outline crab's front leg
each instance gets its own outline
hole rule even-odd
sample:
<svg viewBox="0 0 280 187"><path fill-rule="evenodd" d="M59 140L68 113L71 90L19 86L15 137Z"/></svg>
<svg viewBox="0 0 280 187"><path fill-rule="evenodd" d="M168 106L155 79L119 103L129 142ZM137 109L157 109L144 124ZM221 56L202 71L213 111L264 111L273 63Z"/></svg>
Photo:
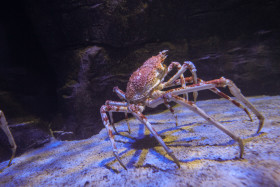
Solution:
<svg viewBox="0 0 280 187"><path fill-rule="evenodd" d="M103 105L100 109L100 111L103 123L106 128L112 145L113 151L114 156L116 157L118 161L121 165L123 168L127 170L127 169L121 160L118 154L118 153L114 138L112 131L111 125L110 123L107 115L106 112L128 112L127 107L123 106L117 106L107 105Z"/></svg>
<svg viewBox="0 0 280 187"><path fill-rule="evenodd" d="M186 88L185 80L183 76L184 72L188 69L189 69L192 75L192 79L194 84L197 84L197 77L196 70L197 72L195 65L190 61L185 61L183 65L182 66L177 62L173 62L169 65L168 70L169 73L175 66L178 70L178 72L166 82L162 83L162 87L165 88L170 86L171 85L180 77L181 84L183 88ZM193 92L194 101L196 101L198 94L198 92L194 91L196 92Z"/></svg>
<svg viewBox="0 0 280 187"><path fill-rule="evenodd" d="M6 135L7 135L9 143L10 143L12 151L12 155L9 162L7 167L10 166L12 161L15 155L16 151L16 149L17 147L12 134L8 126L8 124L5 117L4 113L0 110L0 126Z"/></svg>
<svg viewBox="0 0 280 187"><path fill-rule="evenodd" d="M114 87L113 90L113 92L117 94L120 99L124 101L126 100L125 94L122 90L117 87ZM128 115L126 111L125 113L125 118L128 128L128 132L130 135L131 131L130 126L128 120ZM114 125L113 120L113 115L111 111L110 114L109 112L111 122L116 133L118 133Z"/></svg>
<svg viewBox="0 0 280 187"><path fill-rule="evenodd" d="M175 68L176 68L179 72L182 67L180 63L178 62L170 62L172 63L168 66L167 70L167 74ZM184 73L180 74L180 80L179 78L181 86L184 88L186 87L186 84L185 79L183 74ZM183 95L186 97L184 98L188 99L188 93L187 93Z"/></svg>
<svg viewBox="0 0 280 187"><path fill-rule="evenodd" d="M127 106L127 103L126 102L122 102L114 101L107 100L105 103L105 105L116 106ZM110 119L111 124L114 130L117 134L119 134L115 127L113 117L113 112L115 111L108 111ZM128 122L128 119L127 112L125 112L125 118L127 122L128 129L129 135L131 131L130 126Z"/></svg>

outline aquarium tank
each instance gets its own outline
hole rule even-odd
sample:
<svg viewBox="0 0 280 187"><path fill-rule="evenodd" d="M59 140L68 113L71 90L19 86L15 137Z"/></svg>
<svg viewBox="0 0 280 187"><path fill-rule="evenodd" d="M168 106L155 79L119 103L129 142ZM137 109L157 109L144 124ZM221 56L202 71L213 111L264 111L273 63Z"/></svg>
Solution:
<svg viewBox="0 0 280 187"><path fill-rule="evenodd" d="M73 1L15 0L1 5L0 15L0 186L280 186L280 116L280 43L279 0L262 1L258 0L205 1L180 0L176 1L154 0L129 1L123 0L77 0Z"/></svg>

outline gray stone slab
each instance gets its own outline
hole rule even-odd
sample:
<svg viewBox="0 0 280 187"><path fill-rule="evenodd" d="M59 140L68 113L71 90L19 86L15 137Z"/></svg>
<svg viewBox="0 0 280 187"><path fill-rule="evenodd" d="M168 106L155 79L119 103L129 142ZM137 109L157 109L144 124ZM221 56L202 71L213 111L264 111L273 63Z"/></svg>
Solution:
<svg viewBox="0 0 280 187"><path fill-rule="evenodd" d="M131 117L129 121L133 133L128 134L125 119L115 125L121 135L115 135L116 144L121 157L128 170L124 170L114 158L106 129L86 140L74 141L59 141L55 140L41 148L35 149L14 159L12 166L0 173L0 186L60 186L64 185L73 186L182 186L280 186L280 180L280 109L280 96L260 96L248 98L266 118L265 124L260 134L255 134L258 126L258 119L252 114L254 122L251 122L244 112L224 99L217 99L197 102L196 104L221 123L232 132L241 137L245 143L245 150L244 159L238 159L239 148L236 142L196 114L183 107L176 105L175 111L178 115L179 124L176 128L174 118L168 110L158 114L148 115L147 118L166 143L174 152L182 167L177 169L177 166L141 123ZM8 161L0 163L0 169L6 166ZM124 115L119 112L113 115Z"/></svg>

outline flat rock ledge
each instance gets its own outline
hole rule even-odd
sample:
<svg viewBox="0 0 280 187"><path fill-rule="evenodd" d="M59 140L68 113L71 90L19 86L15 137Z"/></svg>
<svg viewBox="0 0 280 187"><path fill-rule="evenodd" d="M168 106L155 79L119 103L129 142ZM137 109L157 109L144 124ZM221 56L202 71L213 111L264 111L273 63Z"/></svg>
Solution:
<svg viewBox="0 0 280 187"><path fill-rule="evenodd" d="M54 140L42 147L28 152L14 159L11 167L5 169L0 175L0 186L133 186L264 186L280 186L280 96L260 96L248 98L264 116L266 120L263 128L260 133L256 134L259 121L252 113L253 122L251 122L245 112L224 99L217 99L197 102L197 105L221 123L228 129L243 139L245 143L244 159L238 159L239 151L238 144L214 126L208 123L198 115L183 107L176 105L175 110L178 116L179 124L176 128L174 116L167 110L159 114L147 115L148 119L169 147L173 150L181 165L180 169L150 134L143 124L131 117L129 121L132 130L131 134L128 134L125 120L118 122L116 127L120 134L115 134L116 145L123 161L128 170L123 169L113 156L111 145L107 134L106 129L88 139L79 141L60 141ZM0 163L0 170L6 166L8 161ZM124 115L119 112L113 115Z"/></svg>

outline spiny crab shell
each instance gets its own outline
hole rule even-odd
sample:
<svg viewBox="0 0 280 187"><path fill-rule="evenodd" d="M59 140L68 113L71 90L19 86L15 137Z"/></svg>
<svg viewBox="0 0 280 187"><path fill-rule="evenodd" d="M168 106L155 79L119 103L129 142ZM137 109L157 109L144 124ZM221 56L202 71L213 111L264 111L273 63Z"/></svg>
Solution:
<svg viewBox="0 0 280 187"><path fill-rule="evenodd" d="M161 83L165 76L167 69L165 65L163 63L167 56L166 54L168 50L162 50L157 56L153 56L146 61L145 61L143 65L134 72L131 76L127 85L125 96L127 100L131 103L138 103L144 101L157 86Z"/></svg>

